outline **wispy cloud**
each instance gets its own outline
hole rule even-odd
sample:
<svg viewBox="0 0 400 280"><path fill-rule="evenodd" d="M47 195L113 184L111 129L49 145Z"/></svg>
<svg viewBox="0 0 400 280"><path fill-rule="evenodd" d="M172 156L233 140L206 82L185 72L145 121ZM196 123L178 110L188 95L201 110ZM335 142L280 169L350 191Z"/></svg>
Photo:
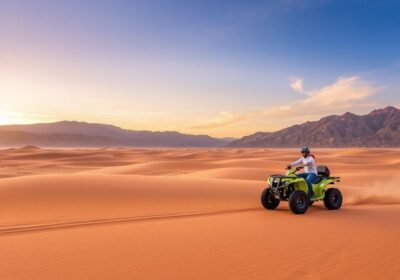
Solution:
<svg viewBox="0 0 400 280"><path fill-rule="evenodd" d="M289 78L290 84L290 86L294 91L298 92L303 93L304 91L303 79L301 78L297 78L291 77L293 78Z"/></svg>
<svg viewBox="0 0 400 280"><path fill-rule="evenodd" d="M269 116L292 116L308 114L309 115L316 115L329 113L333 113L344 110L363 107L374 106L365 99L370 96L376 93L379 89L367 81L361 79L357 76L356 76L338 78L335 83L321 88L306 92L306 95L304 99L295 101L285 106L281 106L269 108L263 111L263 114Z"/></svg>
<svg viewBox="0 0 400 280"><path fill-rule="evenodd" d="M379 88L364 80L357 76L352 76L348 77L340 77L332 84L310 91L304 91L302 79L297 79L296 81L292 81L291 85L294 90L305 93L303 99L297 100L285 105L269 107L264 108L260 110L255 110L244 112L222 112L216 117L204 123L191 127L194 129L210 129L223 127L249 120L266 117L275 118L287 118L300 119L309 118L342 112L345 110L352 110L362 108L372 108L376 106L375 103L368 101L368 97L379 91Z"/></svg>
<svg viewBox="0 0 400 280"><path fill-rule="evenodd" d="M233 124L255 117L259 113L249 111L249 112L240 113L236 112L220 112L219 115L212 119L202 124L192 126L191 129L208 129L224 127Z"/></svg>

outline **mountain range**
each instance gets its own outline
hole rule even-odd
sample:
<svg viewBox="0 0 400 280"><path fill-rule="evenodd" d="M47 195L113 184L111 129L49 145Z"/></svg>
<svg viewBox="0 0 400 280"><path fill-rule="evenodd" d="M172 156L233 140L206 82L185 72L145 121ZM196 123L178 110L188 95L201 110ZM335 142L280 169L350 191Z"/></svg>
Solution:
<svg viewBox="0 0 400 280"><path fill-rule="evenodd" d="M258 132L235 141L231 142L228 146L233 147L274 147L278 148L289 147L298 147L307 145L314 147L400 147L400 110L390 106L383 109L375 110L365 115L358 115L350 113L346 113L340 116L334 115L322 118L318 121L308 122L299 125L295 125L275 132Z"/></svg>
<svg viewBox="0 0 400 280"><path fill-rule="evenodd" d="M184 134L173 131L160 132L128 130L110 125L71 121L61 121L61 122L24 125L6 125L0 126L0 146L7 147L29 145L33 145L45 147L105 147L109 146L128 147L222 147L227 145L232 140L228 138L224 139L215 138L205 135L194 135Z"/></svg>
<svg viewBox="0 0 400 280"><path fill-rule="evenodd" d="M207 135L193 135L170 131L160 132L128 130L111 125L88 123L84 122L68 121L23 125L0 125L0 147L12 147L28 145L33 145L45 147L105 147L109 146L120 147L268 147L275 148L296 147L307 145L314 147L400 147L400 110L390 106L383 109L375 110L365 115L358 115L350 113L325 117L319 120L296 125L274 132L259 132L239 139L229 138L214 138Z"/></svg>

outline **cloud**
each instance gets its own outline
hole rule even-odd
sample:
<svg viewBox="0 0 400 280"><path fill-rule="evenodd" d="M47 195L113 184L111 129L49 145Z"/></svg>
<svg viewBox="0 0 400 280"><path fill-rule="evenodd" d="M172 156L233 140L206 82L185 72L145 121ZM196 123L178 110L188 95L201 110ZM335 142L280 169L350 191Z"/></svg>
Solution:
<svg viewBox="0 0 400 280"><path fill-rule="evenodd" d="M332 84L321 88L306 92L303 99L294 101L286 105L267 107L260 110L256 110L244 112L221 112L217 117L206 122L192 127L194 129L207 129L218 128L262 117L279 118L290 118L302 120L306 120L315 117L321 117L330 114L334 114L342 112L346 110L353 110L359 108L372 108L378 105L368 100L368 97L381 90L367 81L363 80L357 76L351 76L349 77L340 77ZM302 89L302 79L300 84L298 79L296 83L298 89Z"/></svg>
<svg viewBox="0 0 400 280"><path fill-rule="evenodd" d="M338 78L335 83L312 91L306 92L307 95L305 99L295 101L285 106L274 107L265 109L261 114L268 116L291 116L307 114L310 115L316 115L329 113L333 113L349 109L372 106L374 105L366 101L366 98L376 93L379 89L375 87L368 82L359 78L358 76Z"/></svg>
<svg viewBox="0 0 400 280"><path fill-rule="evenodd" d="M251 118L253 117L253 112L238 113L228 112L220 112L218 116L214 118L203 124L195 125L190 128L195 129L209 129L222 127L237 123Z"/></svg>
<svg viewBox="0 0 400 280"><path fill-rule="evenodd" d="M290 87L295 91L298 92L303 93L304 91L303 79L301 78L289 78L290 83Z"/></svg>

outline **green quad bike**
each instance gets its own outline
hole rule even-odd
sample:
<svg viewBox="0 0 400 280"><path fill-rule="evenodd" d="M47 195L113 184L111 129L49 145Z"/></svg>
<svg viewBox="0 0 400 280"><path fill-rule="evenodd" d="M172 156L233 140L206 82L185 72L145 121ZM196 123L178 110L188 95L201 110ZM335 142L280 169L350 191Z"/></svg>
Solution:
<svg viewBox="0 0 400 280"><path fill-rule="evenodd" d="M335 188L328 188L328 186L336 182L340 182L340 177L330 177L330 172L327 166L320 166L317 168L318 176L313 184L314 196L310 200L308 188L305 179L296 176L296 172L302 168L288 169L286 175L273 175L268 178L269 187L264 190L261 195L261 202L264 208L271 210L276 209L280 203L281 200L289 202L289 207L294 214L304 214L311 205L316 201L323 200L325 207L329 210L336 210L340 208L342 204L342 195L339 189Z"/></svg>

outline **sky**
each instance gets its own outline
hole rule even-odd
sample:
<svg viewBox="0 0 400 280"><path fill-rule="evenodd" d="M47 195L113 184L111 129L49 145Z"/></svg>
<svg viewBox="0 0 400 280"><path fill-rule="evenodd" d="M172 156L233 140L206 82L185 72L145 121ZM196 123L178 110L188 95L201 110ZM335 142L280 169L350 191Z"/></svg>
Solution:
<svg viewBox="0 0 400 280"><path fill-rule="evenodd" d="M211 0L144 0L140 1L70 0L0 0L0 124L16 124L73 120L117 125L126 129L163 131L172 130L194 134L206 134L218 137L239 137L259 131L275 131L294 124L315 120L328 115L349 112L361 114L390 105L400 107L400 1L378 0L268 0L261 1Z"/></svg>

